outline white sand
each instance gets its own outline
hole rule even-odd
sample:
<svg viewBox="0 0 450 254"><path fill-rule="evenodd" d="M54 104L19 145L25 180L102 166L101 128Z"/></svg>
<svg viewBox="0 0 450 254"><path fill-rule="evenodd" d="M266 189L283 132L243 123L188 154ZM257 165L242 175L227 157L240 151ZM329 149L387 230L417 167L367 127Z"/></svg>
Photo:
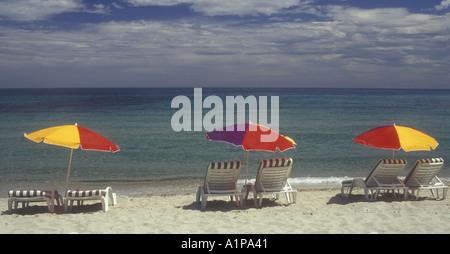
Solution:
<svg viewBox="0 0 450 254"><path fill-rule="evenodd" d="M22 210L20 205L17 213L9 214L7 210L7 199L0 199L0 234L19 233L55 233L59 234L76 233L139 233L214 234L218 233L251 234L348 233L366 234L371 233L405 233L409 234L424 233L450 233L450 199L435 200L427 193L423 193L423 197L417 201L409 200L397 200L390 197L380 197L374 202L365 201L361 191L357 191L349 198L341 197L339 187L326 188L317 188L299 189L297 203L288 205L284 197L275 201L268 196L264 199L262 208L253 208L253 201L248 201L243 208L239 208L226 198L215 198L208 201L207 207L203 212L195 201L195 194L174 195L122 196L118 193L118 204L105 213L101 211L101 204L90 202L80 210L74 209L72 213L63 213L62 210L54 214L49 213L44 203L31 203L29 208Z"/></svg>

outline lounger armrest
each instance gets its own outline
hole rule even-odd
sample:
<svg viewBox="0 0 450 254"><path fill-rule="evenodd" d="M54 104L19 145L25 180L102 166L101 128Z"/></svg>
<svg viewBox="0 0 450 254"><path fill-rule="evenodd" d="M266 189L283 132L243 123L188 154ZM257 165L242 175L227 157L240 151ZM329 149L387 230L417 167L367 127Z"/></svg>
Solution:
<svg viewBox="0 0 450 254"><path fill-rule="evenodd" d="M359 187L364 188L366 187L366 183L364 179L362 178L353 178L355 179L351 180L351 185L354 187Z"/></svg>
<svg viewBox="0 0 450 254"><path fill-rule="evenodd" d="M117 204L117 197L115 192L114 194L111 187L107 187L106 190L106 194L109 198L111 205L113 206Z"/></svg>

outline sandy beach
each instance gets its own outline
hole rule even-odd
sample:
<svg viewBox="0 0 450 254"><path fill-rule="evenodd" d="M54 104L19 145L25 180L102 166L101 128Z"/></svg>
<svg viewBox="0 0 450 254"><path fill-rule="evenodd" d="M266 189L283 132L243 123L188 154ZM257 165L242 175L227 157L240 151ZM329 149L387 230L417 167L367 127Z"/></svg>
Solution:
<svg viewBox="0 0 450 254"><path fill-rule="evenodd" d="M166 194L131 196L123 196L118 193L118 202L116 206L111 206L109 212L102 212L100 203L90 202L81 207L75 207L71 213L64 213L62 208L53 214L49 213L44 203L31 203L29 208L23 209L19 206L17 213L9 214L7 208L7 198L0 199L1 214L0 219L0 233L5 234L173 234L367 234L371 233L388 234L442 234L450 232L450 199L436 200L428 193L424 192L419 200L397 200L390 196L381 196L374 202L365 201L362 191L356 189L350 198L341 197L338 185L331 187L311 187L298 189L297 203L288 205L284 196L274 201L269 195L264 199L262 208L255 208L251 199L240 208L226 198L218 198L210 199L205 210L201 210L199 205L195 202L195 193L177 194Z"/></svg>

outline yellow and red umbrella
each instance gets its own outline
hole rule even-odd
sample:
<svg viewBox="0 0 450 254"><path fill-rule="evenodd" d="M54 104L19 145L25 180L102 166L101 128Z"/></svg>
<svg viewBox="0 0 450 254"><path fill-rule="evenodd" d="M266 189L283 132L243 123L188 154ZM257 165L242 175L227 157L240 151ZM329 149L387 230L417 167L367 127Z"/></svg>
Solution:
<svg viewBox="0 0 450 254"><path fill-rule="evenodd" d="M284 136L265 126L251 123L242 123L228 126L218 130L206 133L207 140L211 140L220 141L232 144L236 146L241 146L247 153L246 181L247 181L248 167L248 158L250 150L256 150L276 152L277 150L284 151L288 149L295 148L295 142L293 139ZM262 137L268 135L274 135L275 139L268 141Z"/></svg>
<svg viewBox="0 0 450 254"><path fill-rule="evenodd" d="M25 133L24 136L29 139L38 143L42 142L49 144L71 148L68 171L66 178L66 192L67 190L68 182L70 171L73 149L76 149L80 147L84 150L94 150L112 152L116 152L120 150L118 146L101 135L84 127L76 125L66 125L47 128L28 134Z"/></svg>
<svg viewBox="0 0 450 254"><path fill-rule="evenodd" d="M434 138L423 132L417 130L413 128L402 126L396 126L395 124L391 126L383 126L375 128L364 133L360 135L353 139L354 143L362 144L368 146L384 149L392 149L393 151L402 149L405 151L434 150L438 146L438 142Z"/></svg>

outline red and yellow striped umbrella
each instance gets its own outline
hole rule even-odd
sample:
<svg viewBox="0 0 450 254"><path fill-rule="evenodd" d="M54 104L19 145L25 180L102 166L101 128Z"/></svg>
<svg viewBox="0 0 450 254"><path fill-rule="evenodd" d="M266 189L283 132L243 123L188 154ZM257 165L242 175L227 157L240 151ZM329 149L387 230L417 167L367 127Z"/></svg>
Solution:
<svg viewBox="0 0 450 254"><path fill-rule="evenodd" d="M84 127L76 125L64 125L44 129L28 134L24 134L25 137L29 139L38 143L43 141L44 143L56 145L76 149L80 147L84 150L89 150L110 151L114 152L119 151L119 147L101 135Z"/></svg>
<svg viewBox="0 0 450 254"><path fill-rule="evenodd" d="M118 146L101 135L93 131L75 124L76 125L66 125L47 128L28 134L25 133L24 136L29 139L38 143L42 142L49 144L71 148L69 163L66 182L66 191L67 189L73 150L80 147L84 150L94 150L112 152L120 151Z"/></svg>
<svg viewBox="0 0 450 254"><path fill-rule="evenodd" d="M405 151L434 150L438 146L438 142L434 138L423 132L417 130L413 128L401 126L391 125L393 126L382 126L368 131L364 133L353 139L354 142L368 146L384 149L392 149L393 151L402 149Z"/></svg>

